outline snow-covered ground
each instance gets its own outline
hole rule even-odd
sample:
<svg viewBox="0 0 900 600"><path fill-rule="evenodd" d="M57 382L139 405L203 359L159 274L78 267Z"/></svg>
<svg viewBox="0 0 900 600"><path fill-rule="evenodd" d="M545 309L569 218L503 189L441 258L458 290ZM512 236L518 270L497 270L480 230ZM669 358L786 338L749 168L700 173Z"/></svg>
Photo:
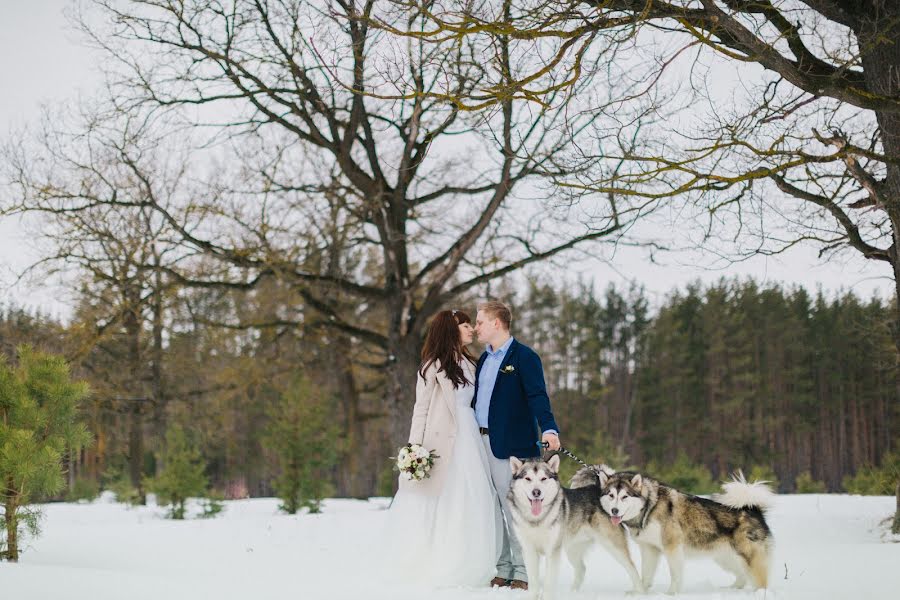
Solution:
<svg viewBox="0 0 900 600"><path fill-rule="evenodd" d="M13 600L196 599L399 600L433 598L444 600L525 600L524 592L478 588L433 589L388 583L379 565L386 556L404 560L401 548L391 548L383 535L387 499L326 501L323 515L282 515L277 510L278 500L262 499L227 502L225 512L212 520L169 521L162 517L164 510L154 507L129 508L104 498L89 504L51 504L44 507L43 535L27 544L18 564L0 563L0 598ZM688 561L683 598L872 599L900 598L900 540L889 537L882 522L893 513L894 498L835 495L780 496L769 520L777 541L769 591L756 593L723 589L732 579L713 563L703 560ZM625 573L602 549L591 553L584 588L577 594L566 591L573 577L568 564L563 565L561 599L623 598L629 583ZM663 561L650 597L662 596L668 581L668 573Z"/></svg>

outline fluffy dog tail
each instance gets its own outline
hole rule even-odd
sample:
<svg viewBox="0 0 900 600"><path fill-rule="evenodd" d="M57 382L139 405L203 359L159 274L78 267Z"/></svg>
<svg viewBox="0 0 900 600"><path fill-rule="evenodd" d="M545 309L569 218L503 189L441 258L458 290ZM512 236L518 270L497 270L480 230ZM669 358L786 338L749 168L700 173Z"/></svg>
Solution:
<svg viewBox="0 0 900 600"><path fill-rule="evenodd" d="M583 467L576 472L571 479L569 488L576 488L585 487L593 485L598 485L600 481L598 473L602 472L608 475L614 474L615 470L604 464L601 464L588 467Z"/></svg>
<svg viewBox="0 0 900 600"><path fill-rule="evenodd" d="M756 481L752 483L747 482L744 475L740 470L732 475L732 479L722 485L723 493L715 495L714 498L717 502L736 509L754 508L765 510L772 506L775 495L765 481Z"/></svg>

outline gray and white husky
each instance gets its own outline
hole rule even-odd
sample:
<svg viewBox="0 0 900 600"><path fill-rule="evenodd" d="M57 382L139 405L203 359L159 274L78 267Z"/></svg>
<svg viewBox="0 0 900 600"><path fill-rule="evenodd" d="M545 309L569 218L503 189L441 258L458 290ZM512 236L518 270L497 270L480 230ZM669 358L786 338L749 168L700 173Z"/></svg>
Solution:
<svg viewBox="0 0 900 600"><path fill-rule="evenodd" d="M741 588L746 585L748 577L756 588L766 588L773 542L773 537L763 514L775 496L764 482L747 483L740 471L732 480L723 485L723 493L715 496L713 500L686 494L654 479L634 472L613 473L581 469L572 480L583 482L597 481L601 488L601 506L614 526L626 524L641 552L642 582L645 589L650 589L661 552L665 555L671 575L668 594L678 593L682 588L684 559L686 555L701 555L710 557L736 577L733 587Z"/></svg>
<svg viewBox="0 0 900 600"><path fill-rule="evenodd" d="M644 590L642 582L629 553L626 534L622 528L612 523L602 508L599 484L583 483L582 487L571 489L563 488L558 479L559 456L555 455L547 460L509 458L513 476L508 495L512 527L520 543L529 581L530 596L536 599L542 588L544 600L552 600L557 594L560 553L564 549L575 570L574 590L579 590L585 573L584 554L593 543L598 543L605 547L630 575L635 592ZM546 576L541 579L540 562L542 556L546 558Z"/></svg>

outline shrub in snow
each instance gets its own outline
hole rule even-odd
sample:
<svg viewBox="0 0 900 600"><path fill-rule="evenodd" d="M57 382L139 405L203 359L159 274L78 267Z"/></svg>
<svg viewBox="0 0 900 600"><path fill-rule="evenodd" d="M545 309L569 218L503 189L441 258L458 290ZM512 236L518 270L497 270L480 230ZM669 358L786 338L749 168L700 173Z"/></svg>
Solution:
<svg viewBox="0 0 900 600"><path fill-rule="evenodd" d="M652 461L647 465L646 472L650 475L681 491L696 494L709 494L719 491L719 486L714 481L708 468L703 465L692 463L687 455L682 451L678 455L674 463L667 465L661 465Z"/></svg>
<svg viewBox="0 0 900 600"><path fill-rule="evenodd" d="M305 506L311 514L320 512L321 500L334 490L329 478L339 458L340 451L339 430L334 420L333 399L301 377L294 380L289 388L270 409L265 439L267 446L276 452L279 473L274 483L275 490L282 502L280 509L292 515Z"/></svg>
<svg viewBox="0 0 900 600"><path fill-rule="evenodd" d="M157 500L160 504L169 506L168 518L184 520L187 498L204 496L208 488L208 482L205 472L205 464L197 447L189 440L181 426L175 425L167 430L165 447L160 457L163 467L156 477L147 479L145 488L157 495Z"/></svg>
<svg viewBox="0 0 900 600"><path fill-rule="evenodd" d="M130 505L141 504L141 498L139 490L132 485L129 477L121 467L111 466L102 474L102 488L108 490L114 494L116 501Z"/></svg>
<svg viewBox="0 0 900 600"><path fill-rule="evenodd" d="M801 494L826 493L827 489L824 482L814 479L809 471L805 471L797 475L795 481L796 489L796 493Z"/></svg>
<svg viewBox="0 0 900 600"><path fill-rule="evenodd" d="M0 517L0 560L17 561L19 557L19 535L23 530L37 536L40 513L28 505L37 498L58 494L64 486L62 459L66 451L74 451L90 441L90 436L82 424L77 421L78 404L89 393L86 383L72 381L65 361L60 357L35 351L25 345L17 349L18 366L14 368L0 354L0 502L3 511Z"/></svg>
<svg viewBox="0 0 900 600"><path fill-rule="evenodd" d="M777 492L780 486L780 482L772 467L768 465L754 465L751 469L747 480L751 482L759 481L762 482L766 482L772 490Z"/></svg>
<svg viewBox="0 0 900 600"><path fill-rule="evenodd" d="M66 495L66 500L70 502L87 501L92 501L98 497L100 492L99 483L88 477L77 477L73 483L71 488Z"/></svg>
<svg viewBox="0 0 900 600"><path fill-rule="evenodd" d="M223 499L219 494L210 494L209 496L200 500L201 513L197 516L200 518L212 518L221 513L224 508Z"/></svg>
<svg viewBox="0 0 900 600"><path fill-rule="evenodd" d="M869 495L894 495L896 487L900 478L900 452L895 451L884 455L880 466L869 466L860 468L854 476L844 476L842 483L845 490L852 494Z"/></svg>

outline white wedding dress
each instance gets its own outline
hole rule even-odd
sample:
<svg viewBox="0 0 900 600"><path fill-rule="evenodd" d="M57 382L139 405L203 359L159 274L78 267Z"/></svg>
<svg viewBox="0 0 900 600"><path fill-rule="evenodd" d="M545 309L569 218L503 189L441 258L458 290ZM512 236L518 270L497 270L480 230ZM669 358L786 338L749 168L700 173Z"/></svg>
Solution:
<svg viewBox="0 0 900 600"><path fill-rule="evenodd" d="M439 496L428 496L416 493L413 483L397 493L389 510L387 534L391 541L386 550L393 558L390 577L412 582L425 582L438 586L485 586L494 575L496 563L502 541L502 519L498 498L491 481L486 453L471 406L475 387L470 385L456 390L456 416L458 429L452 455L448 460L446 475ZM469 379L473 379L475 373L469 373Z"/></svg>

